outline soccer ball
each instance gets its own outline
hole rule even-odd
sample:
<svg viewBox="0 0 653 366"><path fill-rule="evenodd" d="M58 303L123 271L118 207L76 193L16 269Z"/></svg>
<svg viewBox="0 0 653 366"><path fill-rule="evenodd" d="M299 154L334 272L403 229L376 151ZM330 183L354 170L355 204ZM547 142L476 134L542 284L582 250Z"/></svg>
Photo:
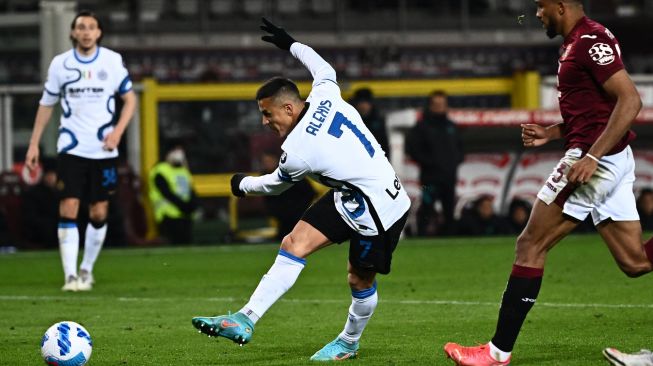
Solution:
<svg viewBox="0 0 653 366"><path fill-rule="evenodd" d="M92 349L92 341L89 333L83 326L71 321L63 321L53 325L44 333L41 343L41 352L46 364L50 365L81 366L87 363L91 355Z"/></svg>

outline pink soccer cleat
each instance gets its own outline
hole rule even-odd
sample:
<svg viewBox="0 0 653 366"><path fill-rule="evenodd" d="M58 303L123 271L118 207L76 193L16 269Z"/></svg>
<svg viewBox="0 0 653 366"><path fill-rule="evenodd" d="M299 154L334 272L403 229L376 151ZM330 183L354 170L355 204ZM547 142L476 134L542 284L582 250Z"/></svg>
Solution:
<svg viewBox="0 0 653 366"><path fill-rule="evenodd" d="M489 344L482 345L474 347L464 347L455 343L448 343L444 346L444 350L448 357L452 359L458 366L502 366L510 364L510 358L505 362L497 361L490 353L490 349Z"/></svg>

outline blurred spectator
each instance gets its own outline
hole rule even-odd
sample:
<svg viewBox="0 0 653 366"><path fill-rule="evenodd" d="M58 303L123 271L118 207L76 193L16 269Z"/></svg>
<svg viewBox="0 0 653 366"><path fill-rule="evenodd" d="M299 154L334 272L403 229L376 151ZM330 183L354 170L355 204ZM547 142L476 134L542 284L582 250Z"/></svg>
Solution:
<svg viewBox="0 0 653 366"><path fill-rule="evenodd" d="M278 222L277 239L281 240L289 233L290 233L305 211L309 207L316 195L316 192L307 180L303 179L302 181L296 183L291 187L279 195L268 195L264 196L266 207L269 215L275 218ZM277 169L279 162L279 154L272 151L265 151L262 155L261 159L263 174L268 174L273 172Z"/></svg>
<svg viewBox="0 0 653 366"><path fill-rule="evenodd" d="M10 240L10 235L8 225L5 217L5 213L3 209L0 207L0 247L8 246L14 243Z"/></svg>
<svg viewBox="0 0 653 366"><path fill-rule="evenodd" d="M22 216L22 227L24 238L28 247L50 248L58 248L59 243L57 234L59 218L59 194L57 188L57 183L56 160L52 158L41 158L42 170L42 177L38 183L24 191L22 199L23 203Z"/></svg>
<svg viewBox="0 0 653 366"><path fill-rule="evenodd" d="M640 217L640 221L643 231L653 231L653 189L649 188L645 188L641 190L641 191L637 200L637 210Z"/></svg>
<svg viewBox="0 0 653 366"><path fill-rule="evenodd" d="M530 216L531 208L531 204L523 200L518 198L514 198L511 202L509 207L507 220L508 228L509 233L518 234L522 232L526 225Z"/></svg>
<svg viewBox="0 0 653 366"><path fill-rule="evenodd" d="M459 234L467 236L481 236L507 234L509 231L504 219L496 214L493 207L494 197L487 195L483 195L472 202L471 207L466 207L463 211L459 225Z"/></svg>
<svg viewBox="0 0 653 366"><path fill-rule="evenodd" d="M420 182L422 186L422 193L421 204L417 212L418 236L437 234L432 231L433 223L436 219L435 204L438 200L442 206L442 221L439 225L438 232L445 234L452 234L454 222L453 217L455 198L455 188L457 181L457 170L464 157L463 153L461 136L454 122L447 117L448 106L447 95L444 91L434 91L429 95L428 106L423 112L422 117L409 132L406 143L406 153L420 166Z"/></svg>
<svg viewBox="0 0 653 366"><path fill-rule="evenodd" d="M150 172L149 187L149 196L153 206L154 214L160 234L172 244L192 243L193 214L198 207L196 195L192 187L192 177L188 168L184 149L181 142L173 141L166 150L165 160L156 164Z"/></svg>
<svg viewBox="0 0 653 366"><path fill-rule="evenodd" d="M362 88L355 91L350 103L354 106L362 117L363 121L382 148L389 160L390 160L390 152L385 118L378 111L374 103L374 99L373 92L368 88Z"/></svg>

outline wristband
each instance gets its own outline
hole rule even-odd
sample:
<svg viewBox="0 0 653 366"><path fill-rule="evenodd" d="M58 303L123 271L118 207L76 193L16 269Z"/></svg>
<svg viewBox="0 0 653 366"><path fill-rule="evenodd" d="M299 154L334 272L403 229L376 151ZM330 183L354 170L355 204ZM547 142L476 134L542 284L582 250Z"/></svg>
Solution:
<svg viewBox="0 0 653 366"><path fill-rule="evenodd" d="M599 159L596 157L588 153L586 153L586 156L598 163L599 163Z"/></svg>

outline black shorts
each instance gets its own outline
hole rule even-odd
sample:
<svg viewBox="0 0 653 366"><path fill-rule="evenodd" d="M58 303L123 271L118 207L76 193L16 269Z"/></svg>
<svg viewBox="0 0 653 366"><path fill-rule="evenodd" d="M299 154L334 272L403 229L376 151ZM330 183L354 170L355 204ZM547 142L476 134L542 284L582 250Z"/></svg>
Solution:
<svg viewBox="0 0 653 366"><path fill-rule="evenodd" d="M58 178L57 187L60 194L60 198L67 198L88 199L88 203L94 203L102 201L107 201L111 195L115 192L118 180L117 171L117 158L103 159L90 159L68 154L60 154L58 157L57 172Z"/></svg>
<svg viewBox="0 0 653 366"><path fill-rule="evenodd" d="M354 230L344 221L335 207L334 200L334 191L330 190L303 213L302 220L310 224L323 234L332 242L341 243L348 239L350 240L349 261L353 267L388 275L391 267L392 255L397 245L398 241L407 219L407 213L393 224L389 229L374 236L364 236Z"/></svg>

